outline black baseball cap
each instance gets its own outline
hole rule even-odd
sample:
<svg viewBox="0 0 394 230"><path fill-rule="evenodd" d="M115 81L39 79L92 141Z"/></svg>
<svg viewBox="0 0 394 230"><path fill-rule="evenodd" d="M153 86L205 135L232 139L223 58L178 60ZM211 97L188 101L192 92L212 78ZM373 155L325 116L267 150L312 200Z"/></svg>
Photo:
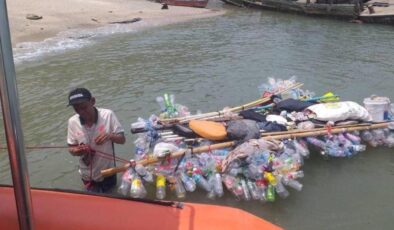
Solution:
<svg viewBox="0 0 394 230"><path fill-rule="evenodd" d="M75 105L83 102L88 101L92 98L92 96L89 90L85 88L77 88L71 91L70 92L68 98L69 101L68 106L71 105Z"/></svg>

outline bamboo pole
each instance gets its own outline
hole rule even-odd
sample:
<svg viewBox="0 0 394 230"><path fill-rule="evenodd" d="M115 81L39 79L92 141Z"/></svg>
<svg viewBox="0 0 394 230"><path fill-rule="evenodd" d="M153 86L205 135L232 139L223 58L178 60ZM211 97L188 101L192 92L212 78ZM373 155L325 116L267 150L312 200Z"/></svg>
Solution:
<svg viewBox="0 0 394 230"><path fill-rule="evenodd" d="M262 139L269 140L275 139L273 140L289 139L305 137L313 136L328 135L328 130L324 128L318 128L320 129L304 130L297 132L280 132L273 133L270 135L262 137ZM356 131L385 128L391 123L391 122L383 122L385 123L371 124L364 124L356 126L344 127L333 127L330 131L331 134ZM233 146L235 143L234 141L225 142L211 145L210 145L193 148L193 153L200 153L205 152L211 150L219 149ZM101 171L101 175L105 178L114 174L122 172L128 169L132 164L128 163L122 166L106 169ZM155 157L145 159L135 162L138 164L147 165L159 162L163 160L163 159ZM175 152L170 155L171 158L178 158L185 154L189 149L182 149L176 152Z"/></svg>
<svg viewBox="0 0 394 230"><path fill-rule="evenodd" d="M198 119L206 118L214 116L221 116L226 112L238 112L258 105L267 102L272 98L268 97L264 97L262 98L261 98L243 105L231 108L227 110L223 110L216 112L212 112L201 114L187 116L185 117L175 118L163 119L159 121L162 123L184 123L191 120ZM304 83L295 83L295 84L291 86L276 93L274 94L280 94L288 91L293 89L301 87Z"/></svg>
<svg viewBox="0 0 394 230"><path fill-rule="evenodd" d="M274 132L265 132L261 133L262 138L263 137L267 136L282 135L288 134L301 133L315 131L327 130L329 128L327 127L322 127L320 128L316 128L308 130L304 130L296 129L286 131ZM357 124L350 124L346 125L332 126L332 128L345 128L354 127L365 126L369 126L373 123L361 123Z"/></svg>
<svg viewBox="0 0 394 230"><path fill-rule="evenodd" d="M313 136L327 135L329 130L325 129L323 130L310 130L306 132L293 133L289 133L280 135L273 135L262 137L262 138L267 140L274 139L276 140L281 139L288 139ZM335 134L340 133L357 131L375 129L384 128L388 127L389 123L390 122L385 122L387 123L382 123L367 125L358 126L350 127L332 128L330 132L328 133Z"/></svg>
<svg viewBox="0 0 394 230"><path fill-rule="evenodd" d="M191 151L194 153L200 153L212 150L220 149L233 146L235 142L233 141L228 141L230 142L225 142L221 143L198 147L190 149L182 149L171 154L169 158L178 158L185 154L187 151ZM107 177L112 175L118 173L122 172L128 169L131 165L131 163L127 163L122 166L106 169L101 171L101 175L104 177ZM151 164L159 162L163 160L162 158L155 157L151 157L149 158L137 161L136 164L148 165Z"/></svg>

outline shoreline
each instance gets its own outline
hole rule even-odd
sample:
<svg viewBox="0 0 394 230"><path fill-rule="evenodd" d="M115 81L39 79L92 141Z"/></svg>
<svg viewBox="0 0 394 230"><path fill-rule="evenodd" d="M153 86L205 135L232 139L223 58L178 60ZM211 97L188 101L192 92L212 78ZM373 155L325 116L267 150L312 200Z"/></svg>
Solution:
<svg viewBox="0 0 394 230"><path fill-rule="evenodd" d="M217 16L224 14L225 10L215 10L204 8L196 8L169 6L169 10L162 10L160 3L151 2L147 0L69 0L65 1L57 0L39 0L35 1L21 0L7 1L7 6L11 35L12 47L15 48L20 44L27 42L40 42L58 36L58 34L71 30L76 30L91 29L108 26L112 22L128 20L135 18L141 18L146 27L152 27L178 23L195 19ZM42 17L42 19L36 20L31 20L26 18L26 14L34 14ZM135 24L130 22L129 27ZM141 22L135 22L136 25Z"/></svg>

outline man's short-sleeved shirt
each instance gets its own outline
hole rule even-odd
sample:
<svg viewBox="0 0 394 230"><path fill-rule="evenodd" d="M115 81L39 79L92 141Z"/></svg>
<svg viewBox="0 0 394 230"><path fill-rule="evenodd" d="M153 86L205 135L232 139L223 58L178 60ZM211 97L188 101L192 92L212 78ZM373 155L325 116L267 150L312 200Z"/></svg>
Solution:
<svg viewBox="0 0 394 230"><path fill-rule="evenodd" d="M82 159L81 156L79 160L79 171L83 180L89 181L93 180L98 182L103 180L100 174L100 171L114 166L113 154L114 152L113 147L113 143L109 140L99 146L93 141L100 133L104 132L109 134L113 133L117 134L125 132L113 111L108 109L98 108L97 111L97 122L90 127L83 125L78 114L76 114L69 119L68 124L68 128L67 143L70 145L79 145L83 143L88 145L97 152L92 159L91 165L87 166ZM99 156L104 154L106 157Z"/></svg>

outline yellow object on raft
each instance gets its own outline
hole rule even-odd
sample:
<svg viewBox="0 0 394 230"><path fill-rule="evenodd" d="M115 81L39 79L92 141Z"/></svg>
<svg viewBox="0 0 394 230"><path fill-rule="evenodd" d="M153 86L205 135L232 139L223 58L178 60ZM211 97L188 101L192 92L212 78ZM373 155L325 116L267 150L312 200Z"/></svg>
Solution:
<svg viewBox="0 0 394 230"><path fill-rule="evenodd" d="M204 138L217 141L224 140L227 138L227 134L226 129L224 125L220 123L211 121L195 120L191 120L189 123L189 128L193 130L195 133Z"/></svg>

